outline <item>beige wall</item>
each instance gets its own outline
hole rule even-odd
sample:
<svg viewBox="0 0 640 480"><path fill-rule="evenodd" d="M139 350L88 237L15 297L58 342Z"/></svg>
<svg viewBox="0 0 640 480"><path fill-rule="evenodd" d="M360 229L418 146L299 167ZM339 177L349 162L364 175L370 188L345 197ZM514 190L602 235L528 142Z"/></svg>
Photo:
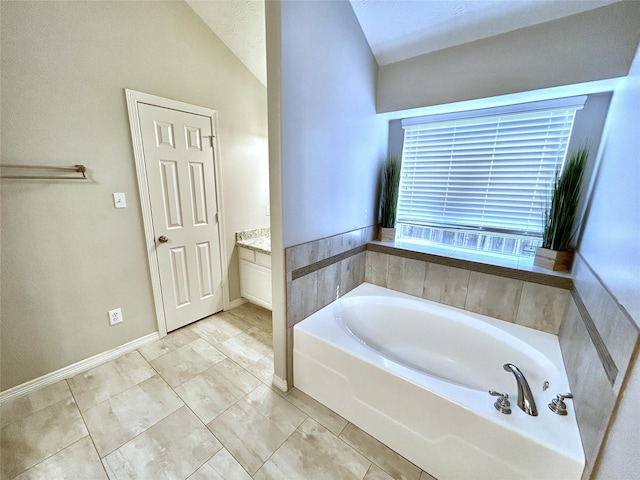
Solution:
<svg viewBox="0 0 640 480"><path fill-rule="evenodd" d="M372 225L377 222L377 186L379 163L387 151L387 122L376 117L375 102L377 64L350 4L343 0L328 2L283 2L281 8L281 90L282 179L284 247L288 247Z"/></svg>
<svg viewBox="0 0 640 480"><path fill-rule="evenodd" d="M223 186L231 300L239 297L237 259L234 253L234 233L238 230L267 226L268 180L266 90L184 2L1 2L2 163L41 165L87 165L91 181L83 182L2 180L1 234L2 261L1 388L6 389L156 331L156 324L124 91L124 87L218 110ZM112 328L108 325L107 310L121 306L125 322ZM125 192L128 208L115 210L111 193Z"/></svg>
<svg viewBox="0 0 640 480"><path fill-rule="evenodd" d="M640 34L640 2L631 1L618 3L561 19L464 44L381 67L378 73L377 112L386 112L503 95L627 75Z"/></svg>

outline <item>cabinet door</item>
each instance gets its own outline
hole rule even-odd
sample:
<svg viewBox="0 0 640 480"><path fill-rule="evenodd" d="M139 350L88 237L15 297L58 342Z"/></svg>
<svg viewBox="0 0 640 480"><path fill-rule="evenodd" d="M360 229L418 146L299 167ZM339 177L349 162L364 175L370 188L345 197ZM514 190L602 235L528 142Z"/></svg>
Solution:
<svg viewBox="0 0 640 480"><path fill-rule="evenodd" d="M262 266L242 260L240 262L241 295L245 298L254 303L270 310L272 309L271 300L272 293L271 286L271 270Z"/></svg>

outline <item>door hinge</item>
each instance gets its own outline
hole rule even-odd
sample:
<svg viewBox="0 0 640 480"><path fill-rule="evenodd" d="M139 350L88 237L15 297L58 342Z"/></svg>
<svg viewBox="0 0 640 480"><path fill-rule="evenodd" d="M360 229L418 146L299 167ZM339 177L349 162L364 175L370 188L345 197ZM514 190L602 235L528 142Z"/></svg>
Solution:
<svg viewBox="0 0 640 480"><path fill-rule="evenodd" d="M203 142L203 143L207 143L209 147L213 148L214 144L214 140L215 136L211 135L212 136L202 136ZM208 143L207 140L204 139L208 139Z"/></svg>

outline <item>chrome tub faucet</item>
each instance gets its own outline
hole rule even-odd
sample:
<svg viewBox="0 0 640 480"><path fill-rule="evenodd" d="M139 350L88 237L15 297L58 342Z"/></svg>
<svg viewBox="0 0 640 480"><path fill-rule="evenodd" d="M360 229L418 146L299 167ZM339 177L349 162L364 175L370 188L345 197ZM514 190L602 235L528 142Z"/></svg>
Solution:
<svg viewBox="0 0 640 480"><path fill-rule="evenodd" d="M538 414L534 398L528 383L525 377L518 367L510 363L505 363L503 367L505 371L514 373L517 383L517 406L530 416L537 416Z"/></svg>

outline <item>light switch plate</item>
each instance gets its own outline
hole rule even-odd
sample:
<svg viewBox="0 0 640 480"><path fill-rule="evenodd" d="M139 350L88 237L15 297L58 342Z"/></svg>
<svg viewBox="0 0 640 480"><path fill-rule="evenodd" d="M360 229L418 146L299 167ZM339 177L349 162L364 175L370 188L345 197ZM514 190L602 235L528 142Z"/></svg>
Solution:
<svg viewBox="0 0 640 480"><path fill-rule="evenodd" d="M113 193L114 204L115 208L126 208L126 198L124 193Z"/></svg>

